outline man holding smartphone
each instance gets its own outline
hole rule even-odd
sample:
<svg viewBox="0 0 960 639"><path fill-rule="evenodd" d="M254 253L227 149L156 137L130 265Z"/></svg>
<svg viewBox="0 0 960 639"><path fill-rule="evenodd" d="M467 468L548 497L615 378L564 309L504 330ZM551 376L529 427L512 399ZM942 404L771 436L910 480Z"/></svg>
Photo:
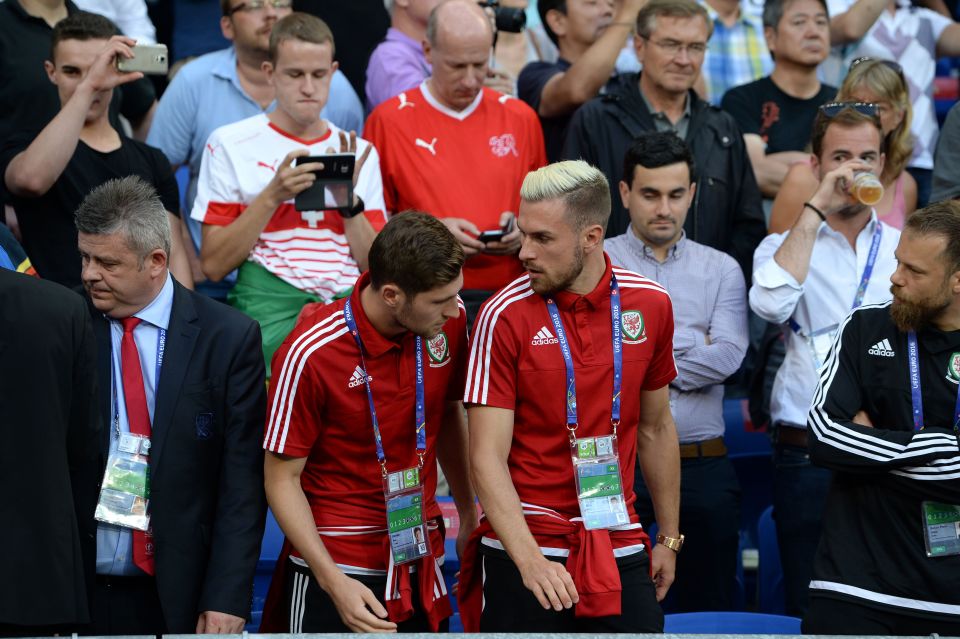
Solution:
<svg viewBox="0 0 960 639"><path fill-rule="evenodd" d="M227 301L260 322L268 374L271 356L293 327L303 305L313 302L329 302L348 295L361 271L366 270L367 254L376 234L386 221L378 156L372 145L318 117L328 98L332 75L336 70L333 35L327 25L314 16L295 12L276 23L270 38L270 60L265 67L274 90L278 107L269 114L262 114L219 128L211 135L204 152L192 217L203 223L201 259L205 275L216 282L239 266L238 282ZM353 201L345 208L298 211L293 199L314 185L325 164L316 160L296 163L296 159L338 153L356 154Z"/></svg>

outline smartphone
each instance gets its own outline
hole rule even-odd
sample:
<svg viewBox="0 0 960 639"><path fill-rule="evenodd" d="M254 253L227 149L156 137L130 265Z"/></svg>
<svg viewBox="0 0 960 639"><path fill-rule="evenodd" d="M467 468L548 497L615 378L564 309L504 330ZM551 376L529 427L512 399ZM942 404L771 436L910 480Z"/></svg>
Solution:
<svg viewBox="0 0 960 639"><path fill-rule="evenodd" d="M162 44L145 44L132 46L133 58L126 58L118 55L116 59L116 66L119 71L126 72L141 72L145 74L165 75L168 71L168 50L166 45Z"/></svg>
<svg viewBox="0 0 960 639"><path fill-rule="evenodd" d="M323 169L315 172L316 180L309 188L296 195L294 203L296 211L320 211L330 209L350 209L353 205L353 177L356 159L355 154L334 154L330 155L300 157L295 160L296 165L315 162L323 164Z"/></svg>
<svg viewBox="0 0 960 639"><path fill-rule="evenodd" d="M513 230L513 218L510 218L500 229L485 231L480 234L477 238L480 242L486 243L493 242L498 242L502 241L503 237L508 234Z"/></svg>

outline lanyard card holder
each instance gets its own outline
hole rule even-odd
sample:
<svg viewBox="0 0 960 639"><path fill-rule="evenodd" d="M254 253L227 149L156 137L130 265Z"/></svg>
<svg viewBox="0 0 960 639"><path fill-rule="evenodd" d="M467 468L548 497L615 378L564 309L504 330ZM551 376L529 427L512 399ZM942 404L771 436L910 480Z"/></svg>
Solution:
<svg viewBox="0 0 960 639"><path fill-rule="evenodd" d="M622 487L617 439L615 435L575 439L573 443L572 457L575 474L577 494L584 526L588 530L609 528L629 523Z"/></svg>
<svg viewBox="0 0 960 639"><path fill-rule="evenodd" d="M927 501L923 501L922 508L925 548L927 557L940 557L960 554L960 506Z"/></svg>
<svg viewBox="0 0 960 639"><path fill-rule="evenodd" d="M150 446L149 438L132 434L122 434L120 438L118 450L109 456L95 513L96 520L106 523L142 531L148 530L150 517L148 512L149 496L149 465L148 454Z"/></svg>
<svg viewBox="0 0 960 639"><path fill-rule="evenodd" d="M389 473L384 477L384 489L389 537L394 563L398 565L418 560L432 554L427 535L428 531L423 516L423 487L420 480L420 472L417 466L400 471Z"/></svg>

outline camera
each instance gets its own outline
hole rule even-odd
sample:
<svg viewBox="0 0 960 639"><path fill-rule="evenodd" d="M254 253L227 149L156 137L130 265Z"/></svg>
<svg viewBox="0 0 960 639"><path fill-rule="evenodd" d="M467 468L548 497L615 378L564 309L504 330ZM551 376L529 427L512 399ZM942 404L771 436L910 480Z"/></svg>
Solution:
<svg viewBox="0 0 960 639"><path fill-rule="evenodd" d="M524 9L509 7L501 7L498 0L478 0L478 4L483 8L493 9L494 13L496 30L513 33L518 33L522 32L526 24L526 15Z"/></svg>

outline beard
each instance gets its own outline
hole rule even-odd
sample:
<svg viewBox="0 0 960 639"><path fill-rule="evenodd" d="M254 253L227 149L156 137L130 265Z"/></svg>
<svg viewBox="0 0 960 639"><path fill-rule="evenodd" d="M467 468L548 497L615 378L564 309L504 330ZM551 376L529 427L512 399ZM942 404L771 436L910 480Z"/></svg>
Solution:
<svg viewBox="0 0 960 639"><path fill-rule="evenodd" d="M540 279L530 281L531 288L538 294L543 295L549 295L565 289L572 285L583 269L584 259L584 253L582 249L578 247L574 250L573 261L569 268L555 276L551 277L543 273Z"/></svg>
<svg viewBox="0 0 960 639"><path fill-rule="evenodd" d="M858 202L843 207L832 214L843 220L850 220L869 208L865 205Z"/></svg>
<svg viewBox="0 0 960 639"><path fill-rule="evenodd" d="M947 281L936 294L919 299L912 300L903 297L902 292L898 295L898 287L894 284L890 289L894 297L890 310L892 320L901 332L918 331L930 325L952 302L952 296L949 283Z"/></svg>

